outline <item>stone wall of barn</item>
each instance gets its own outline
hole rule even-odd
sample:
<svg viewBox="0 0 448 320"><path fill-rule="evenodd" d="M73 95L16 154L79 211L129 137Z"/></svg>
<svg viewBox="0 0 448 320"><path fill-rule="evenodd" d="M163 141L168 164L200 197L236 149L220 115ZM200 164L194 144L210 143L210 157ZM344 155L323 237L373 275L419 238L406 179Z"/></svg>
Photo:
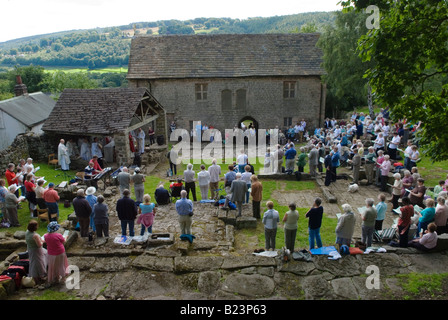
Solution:
<svg viewBox="0 0 448 320"><path fill-rule="evenodd" d="M293 126L297 120L303 118L309 125L307 129L311 130L323 124L325 98L324 87L319 76L310 76L306 77L287 77L240 78L222 79L175 79L144 81L130 81L130 86L148 86L151 93L160 103L164 108L168 116L172 114L179 128L190 129L193 121L198 121L221 130L234 128L242 119L251 118L258 122L258 129L268 129L278 127L282 129L285 128L285 118L291 118ZM295 98L283 98L284 81L295 81ZM197 97L197 84L205 84L207 88L207 97L201 101Z"/></svg>

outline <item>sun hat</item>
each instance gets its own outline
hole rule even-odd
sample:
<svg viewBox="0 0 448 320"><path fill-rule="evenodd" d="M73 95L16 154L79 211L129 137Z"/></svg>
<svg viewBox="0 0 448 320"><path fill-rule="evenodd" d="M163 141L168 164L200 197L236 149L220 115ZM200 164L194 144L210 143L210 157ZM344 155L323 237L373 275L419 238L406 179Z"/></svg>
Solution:
<svg viewBox="0 0 448 320"><path fill-rule="evenodd" d="M86 191L86 195L92 195L96 192L96 188L92 186L90 187L88 187Z"/></svg>
<svg viewBox="0 0 448 320"><path fill-rule="evenodd" d="M56 222L58 221L52 221L48 224L47 228L48 232L53 233L51 232L56 232L60 227L60 225Z"/></svg>
<svg viewBox="0 0 448 320"><path fill-rule="evenodd" d="M138 167L137 166L134 170L134 172L139 173L140 173L140 168Z"/></svg>

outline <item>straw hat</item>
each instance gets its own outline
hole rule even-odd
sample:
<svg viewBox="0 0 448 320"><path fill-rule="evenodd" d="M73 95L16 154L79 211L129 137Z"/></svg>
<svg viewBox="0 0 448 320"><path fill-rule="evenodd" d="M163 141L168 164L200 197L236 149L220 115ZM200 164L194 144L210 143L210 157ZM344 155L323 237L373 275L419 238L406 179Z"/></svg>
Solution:
<svg viewBox="0 0 448 320"><path fill-rule="evenodd" d="M90 187L88 187L86 191L86 195L91 195L95 194L96 190L96 188L92 186Z"/></svg>

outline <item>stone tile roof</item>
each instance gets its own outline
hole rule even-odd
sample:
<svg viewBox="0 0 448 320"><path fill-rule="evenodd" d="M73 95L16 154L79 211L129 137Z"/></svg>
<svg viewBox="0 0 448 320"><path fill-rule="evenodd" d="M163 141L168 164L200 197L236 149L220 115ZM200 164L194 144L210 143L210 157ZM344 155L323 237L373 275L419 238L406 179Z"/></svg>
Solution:
<svg viewBox="0 0 448 320"><path fill-rule="evenodd" d="M112 89L65 89L56 104L52 112L44 124L42 130L70 134L110 134L122 132L130 126L132 118L136 111L141 100L149 95L148 91L144 88L116 88Z"/></svg>
<svg viewBox="0 0 448 320"><path fill-rule="evenodd" d="M290 76L321 75L325 73L321 65L323 56L321 49L315 46L319 38L319 33L302 34L241 34L195 35L142 36L132 39L127 79L158 79L183 78L249 77L258 76Z"/></svg>

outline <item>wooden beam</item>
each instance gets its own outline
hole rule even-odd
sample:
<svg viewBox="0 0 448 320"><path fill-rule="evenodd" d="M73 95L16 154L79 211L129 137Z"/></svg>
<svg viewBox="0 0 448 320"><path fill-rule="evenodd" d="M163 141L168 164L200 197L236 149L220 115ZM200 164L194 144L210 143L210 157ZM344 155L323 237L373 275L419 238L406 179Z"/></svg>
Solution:
<svg viewBox="0 0 448 320"><path fill-rule="evenodd" d="M153 121L157 119L160 116L157 114L153 116L149 118L148 118L143 121L132 126L127 128L125 131L126 134L147 124L148 124Z"/></svg>

